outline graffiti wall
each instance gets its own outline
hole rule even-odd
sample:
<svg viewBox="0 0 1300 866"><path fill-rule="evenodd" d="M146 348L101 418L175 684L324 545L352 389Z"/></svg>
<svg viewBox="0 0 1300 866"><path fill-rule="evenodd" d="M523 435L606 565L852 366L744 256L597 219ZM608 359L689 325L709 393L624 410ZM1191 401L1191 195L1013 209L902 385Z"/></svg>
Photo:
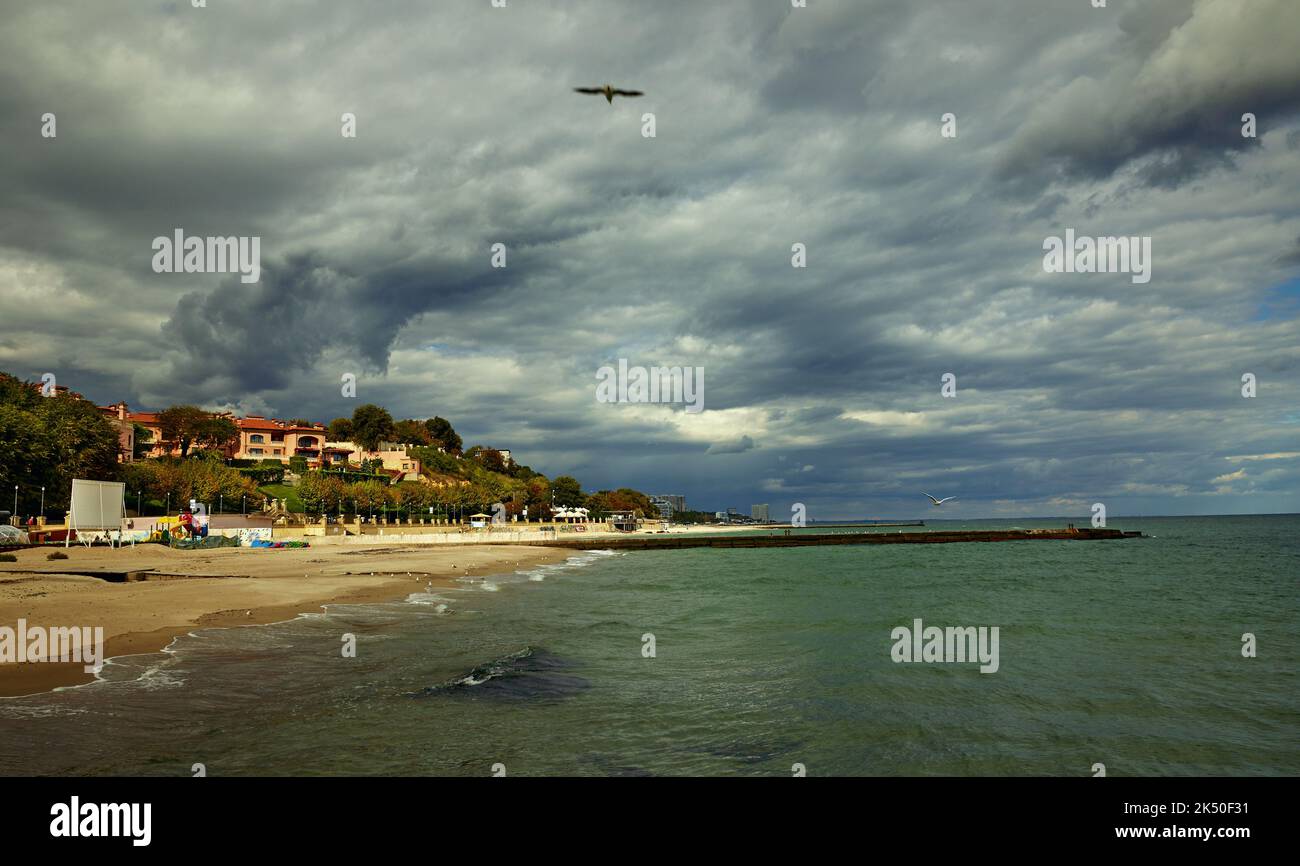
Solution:
<svg viewBox="0 0 1300 866"><path fill-rule="evenodd" d="M238 536L241 546L249 546L252 541L270 541L272 537L272 531L271 527L246 527L235 529L226 529L218 530L219 534Z"/></svg>
<svg viewBox="0 0 1300 866"><path fill-rule="evenodd" d="M134 525L124 527L120 532L121 542L126 544L159 541L164 530L170 534L176 531L179 521L176 517L149 518L147 525L139 519L123 522ZM209 528L209 536L221 536L237 538L241 546L249 546L254 541L271 541L273 529L269 526L257 526L255 527L237 527ZM118 540L119 530L108 531L80 532L77 537L81 543L95 543L108 542L111 535L114 542Z"/></svg>

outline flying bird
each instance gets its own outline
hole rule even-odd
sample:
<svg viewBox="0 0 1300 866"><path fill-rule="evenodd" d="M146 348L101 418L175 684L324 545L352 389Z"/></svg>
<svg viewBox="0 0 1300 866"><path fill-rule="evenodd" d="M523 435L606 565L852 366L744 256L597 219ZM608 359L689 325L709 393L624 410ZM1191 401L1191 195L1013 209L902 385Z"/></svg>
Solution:
<svg viewBox="0 0 1300 866"><path fill-rule="evenodd" d="M936 507L940 506L945 502L955 499L958 497L952 496L941 499L937 499L926 492L921 494L925 496L931 500L932 504Z"/></svg>
<svg viewBox="0 0 1300 866"><path fill-rule="evenodd" d="M580 93L604 95L608 102L612 105L614 96L637 97L645 95L642 91L634 90L627 90L615 88L611 85L607 84L602 87L592 88L577 87L573 90Z"/></svg>

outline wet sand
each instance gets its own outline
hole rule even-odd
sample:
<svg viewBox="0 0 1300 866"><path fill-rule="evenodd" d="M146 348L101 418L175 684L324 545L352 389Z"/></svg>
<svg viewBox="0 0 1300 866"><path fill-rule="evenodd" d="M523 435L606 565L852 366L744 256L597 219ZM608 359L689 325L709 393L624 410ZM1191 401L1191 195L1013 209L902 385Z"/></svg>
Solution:
<svg viewBox="0 0 1300 866"><path fill-rule="evenodd" d="M18 550L16 563L0 562L0 625L15 629L20 618L30 627L104 627L105 657L160 651L175 637L201 627L261 624L285 620L332 603L358 603L397 600L428 585L449 586L457 577L479 577L544 563L565 561L569 551L532 547L452 546L393 546L375 545L324 546L302 549L225 548L203 551L181 551L150 543L121 549L69 547L67 560L48 561L49 548ZM31 694L94 680L81 663L30 663L0 663L0 696ZM73 572L146 572L150 569L166 577L118 583Z"/></svg>

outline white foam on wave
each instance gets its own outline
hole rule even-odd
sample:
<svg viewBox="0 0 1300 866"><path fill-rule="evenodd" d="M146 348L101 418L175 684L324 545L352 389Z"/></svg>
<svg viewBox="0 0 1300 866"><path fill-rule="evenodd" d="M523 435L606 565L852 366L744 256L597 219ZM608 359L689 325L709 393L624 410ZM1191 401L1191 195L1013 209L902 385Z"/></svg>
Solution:
<svg viewBox="0 0 1300 866"><path fill-rule="evenodd" d="M621 552L610 550L592 550L569 556L565 561L558 563L550 563L537 566L533 568L515 571L515 574L524 577L533 582L543 582L549 576L589 566L608 557L626 555Z"/></svg>
<svg viewBox="0 0 1300 866"><path fill-rule="evenodd" d="M10 696L0 700L0 718L20 719L36 719L87 714L89 709L45 703L16 702L42 698L47 698L49 694L38 694L25 696ZM63 691L62 687L54 691Z"/></svg>
<svg viewBox="0 0 1300 866"><path fill-rule="evenodd" d="M169 659L168 661L149 666L140 676L131 682L139 687L150 691L155 690L180 687L186 685L186 679L167 669L173 660Z"/></svg>
<svg viewBox="0 0 1300 866"><path fill-rule="evenodd" d="M404 602L411 604L437 607L446 605L444 603L450 601L447 597L431 592L418 592L409 594L406 598Z"/></svg>

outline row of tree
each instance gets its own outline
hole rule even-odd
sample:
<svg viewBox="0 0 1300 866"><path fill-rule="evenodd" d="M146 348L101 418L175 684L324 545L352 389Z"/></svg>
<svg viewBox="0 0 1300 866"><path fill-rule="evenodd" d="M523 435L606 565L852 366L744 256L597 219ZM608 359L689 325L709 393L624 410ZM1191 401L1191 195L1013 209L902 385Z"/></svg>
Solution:
<svg viewBox="0 0 1300 866"><path fill-rule="evenodd" d="M54 392L43 397L40 385L0 372L0 485L0 509L12 510L17 499L17 514L21 516L66 509L69 503L71 481L75 478L112 480L115 476L119 443L118 431L91 402L72 392Z"/></svg>
<svg viewBox="0 0 1300 866"><path fill-rule="evenodd" d="M391 441L410 445L440 447L447 453L457 455L462 453L462 440L445 418L435 417L424 420L404 419L396 422L387 410L374 404L364 404L356 408L350 418L344 417L336 418L327 425L330 438L336 441L352 441L366 450L376 451L380 442Z"/></svg>
<svg viewBox="0 0 1300 866"><path fill-rule="evenodd" d="M199 459L164 458L124 464L119 468L118 479L125 483L128 506L134 506L138 500L169 502L173 510L193 499L210 507L228 511L240 508L245 504L250 508L261 508L266 497L258 488L253 478L238 469L225 465L219 453L209 452Z"/></svg>
<svg viewBox="0 0 1300 866"><path fill-rule="evenodd" d="M510 492L502 485L465 483L441 486L423 482L406 482L392 487L379 481L348 482L344 479L327 473L313 472L301 477L297 491L307 513L316 514L336 512L363 513L396 508L407 513L427 513L430 507L437 513L447 513L452 507L463 513L481 512L492 513L494 503L513 501Z"/></svg>

